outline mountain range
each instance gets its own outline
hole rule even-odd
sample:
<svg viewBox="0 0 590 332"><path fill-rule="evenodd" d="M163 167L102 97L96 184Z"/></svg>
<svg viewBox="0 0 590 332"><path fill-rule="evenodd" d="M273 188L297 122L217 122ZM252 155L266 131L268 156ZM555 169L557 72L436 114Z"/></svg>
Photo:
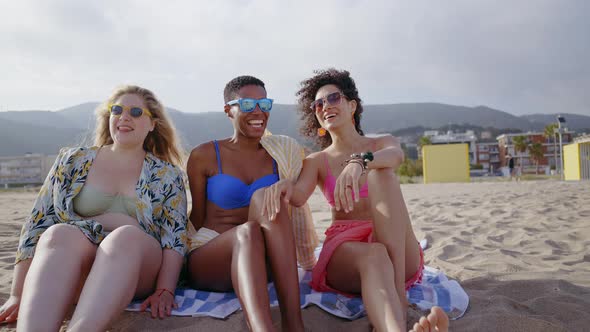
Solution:
<svg viewBox="0 0 590 332"><path fill-rule="evenodd" d="M512 128L524 131L542 131L545 125L555 121L556 115L546 114L536 114L517 116L484 106L470 107L433 103L406 103L402 104L365 105L362 117L362 127L365 133L376 133L391 132L410 127L439 128L453 124L498 128ZM92 143L91 137L94 127L94 111L100 103L90 102L55 111L14 111L0 112L0 156L11 156L31 153L54 154L58 152L60 147ZM166 108L180 134L184 146L188 149L208 140L232 136L232 125L221 109L217 112L188 113L171 108ZM303 140L298 131L300 118L295 105L274 104L267 129L274 133L287 135ZM567 119L567 125L570 130L590 132L590 116L574 114L560 114Z"/></svg>

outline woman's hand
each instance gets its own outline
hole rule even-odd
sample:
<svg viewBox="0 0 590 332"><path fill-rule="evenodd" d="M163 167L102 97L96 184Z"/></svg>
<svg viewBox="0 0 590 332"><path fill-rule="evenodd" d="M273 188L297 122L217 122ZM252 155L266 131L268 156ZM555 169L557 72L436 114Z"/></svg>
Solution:
<svg viewBox="0 0 590 332"><path fill-rule="evenodd" d="M347 213L353 210L354 203L359 201L359 188L358 183L363 171L363 167L361 164L351 162L346 165L341 173L337 178L334 193L335 206L337 211L343 210ZM354 194L354 202L353 200L353 192Z"/></svg>
<svg viewBox="0 0 590 332"><path fill-rule="evenodd" d="M5 323L11 323L16 321L18 317L19 308L20 304L20 297L14 296L10 296L6 302L0 307L0 324Z"/></svg>
<svg viewBox="0 0 590 332"><path fill-rule="evenodd" d="M265 188L264 197L264 201L262 209L263 216L267 216L271 221L275 219L276 215L280 212L281 202L281 197L285 203L289 203L290 198L293 190L293 184L291 180L283 179L270 186Z"/></svg>
<svg viewBox="0 0 590 332"><path fill-rule="evenodd" d="M174 300L174 295L173 291L166 289L158 289L141 304L140 309L141 311L145 311L149 307L150 307L152 318L158 318L162 319L166 316L170 316L172 309L178 308L178 306Z"/></svg>

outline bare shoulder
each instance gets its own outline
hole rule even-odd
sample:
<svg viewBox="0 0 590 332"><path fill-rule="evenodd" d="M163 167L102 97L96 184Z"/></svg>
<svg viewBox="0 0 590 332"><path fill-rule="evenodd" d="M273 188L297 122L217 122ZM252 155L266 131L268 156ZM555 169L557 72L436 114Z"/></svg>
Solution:
<svg viewBox="0 0 590 332"><path fill-rule="evenodd" d="M316 151L318 152L314 152L308 155L305 159L308 163L317 163L322 157L323 151Z"/></svg>
<svg viewBox="0 0 590 332"><path fill-rule="evenodd" d="M188 159L187 170L188 173L191 173L191 170L198 169L205 169L210 165L211 160L215 161L216 159L214 146L213 142L207 142L199 145L193 148Z"/></svg>

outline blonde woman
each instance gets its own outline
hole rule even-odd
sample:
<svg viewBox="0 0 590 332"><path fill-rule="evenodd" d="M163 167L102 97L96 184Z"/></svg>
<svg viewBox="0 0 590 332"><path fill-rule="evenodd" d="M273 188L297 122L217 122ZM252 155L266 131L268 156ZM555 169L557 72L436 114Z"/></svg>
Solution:
<svg viewBox="0 0 590 332"><path fill-rule="evenodd" d="M62 149L39 194L29 217L23 226L17 252L11 295L0 309L0 322L18 320L17 331L58 330L73 303L78 303L67 330L76 331L102 331L135 298L147 298L142 307L151 307L152 317L169 315L174 305L174 292L186 249L186 196L181 169L182 155L177 145L175 131L161 104L151 91L137 86L124 86L116 91L98 110L94 147Z"/></svg>

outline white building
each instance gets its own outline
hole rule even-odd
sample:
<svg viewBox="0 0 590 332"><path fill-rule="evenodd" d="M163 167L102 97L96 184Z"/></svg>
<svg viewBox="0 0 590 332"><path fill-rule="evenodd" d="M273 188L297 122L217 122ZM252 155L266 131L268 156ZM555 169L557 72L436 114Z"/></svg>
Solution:
<svg viewBox="0 0 590 332"><path fill-rule="evenodd" d="M42 184L50 170L57 156L55 155L27 154L22 156L0 157L0 185L5 186L12 184Z"/></svg>

